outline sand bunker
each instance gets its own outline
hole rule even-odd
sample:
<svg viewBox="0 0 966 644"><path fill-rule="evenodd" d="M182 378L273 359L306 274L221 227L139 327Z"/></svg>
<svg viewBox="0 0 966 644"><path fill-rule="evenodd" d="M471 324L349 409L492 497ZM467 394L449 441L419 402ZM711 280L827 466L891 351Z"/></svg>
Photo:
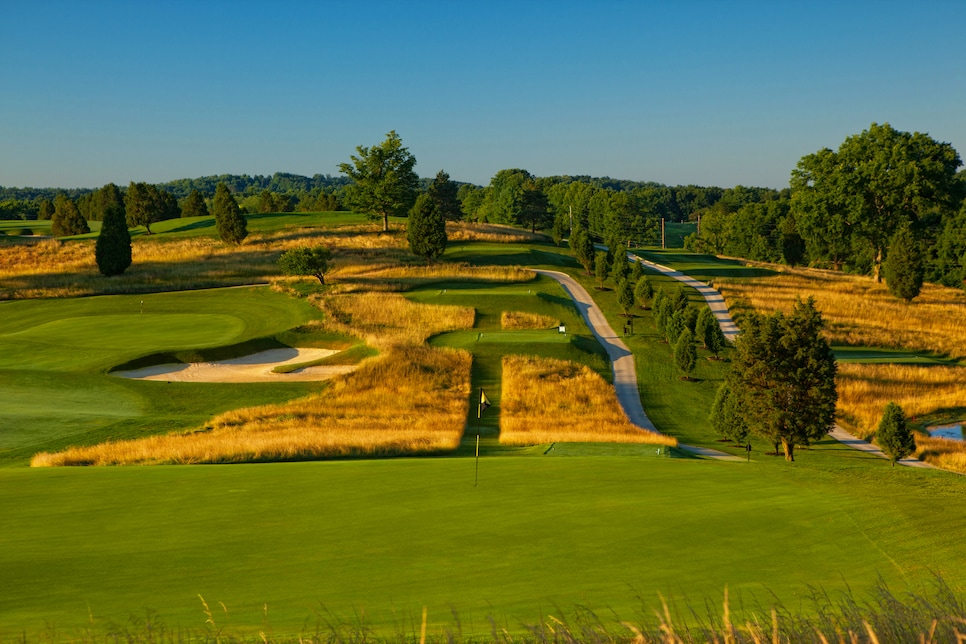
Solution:
<svg viewBox="0 0 966 644"><path fill-rule="evenodd" d="M252 382L277 382L320 381L353 371L358 365L311 366L286 373L273 373L273 369L278 366L315 361L338 352L327 349L278 348L224 361L198 363L157 365L136 370L111 372L115 376L132 379L162 381L235 383Z"/></svg>

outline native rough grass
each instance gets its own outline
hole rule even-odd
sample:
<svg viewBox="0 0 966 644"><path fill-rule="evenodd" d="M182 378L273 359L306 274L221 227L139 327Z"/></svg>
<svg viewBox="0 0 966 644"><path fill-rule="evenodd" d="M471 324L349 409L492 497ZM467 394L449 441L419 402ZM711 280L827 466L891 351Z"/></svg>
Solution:
<svg viewBox="0 0 966 644"><path fill-rule="evenodd" d="M214 418L203 430L186 434L157 436L136 440L112 442L94 446L72 448L56 454L41 453L33 458L32 466L226 463L317 459L350 456L373 456L397 454L425 454L455 449L460 443L468 407L471 356L466 351L411 346L395 348L365 362L357 371L333 382L331 387L315 395L294 402L230 411Z"/></svg>
<svg viewBox="0 0 966 644"><path fill-rule="evenodd" d="M760 312L791 311L797 297L813 298L826 323L826 335L832 344L901 349L943 354L956 358L966 357L966 292L932 284L925 284L919 297L909 303L890 295L886 284L877 284L868 277L851 275L825 270L781 267L778 275L756 278L717 278L713 284L724 296L734 317L739 317L750 308Z"/></svg>
<svg viewBox="0 0 966 644"><path fill-rule="evenodd" d="M515 311L504 311L501 315L501 328L505 330L537 330L553 328L560 325L560 320L546 315L536 313Z"/></svg>
<svg viewBox="0 0 966 644"><path fill-rule="evenodd" d="M885 284L877 284L869 278L816 269L768 266L782 272L778 275L758 278L718 278L714 285L724 296L736 318L751 309L761 312L790 311L797 298L813 298L826 323L826 336L832 344L910 350L918 352L943 354L955 358L966 357L966 294L959 290L926 283L920 296L908 304L890 295ZM920 417L966 410L966 366L841 363L838 370L837 383L839 397L837 414L839 423L862 438L874 434L888 401L898 402L909 417ZM920 458L943 468L966 472L966 442L936 439L917 432L917 454Z"/></svg>
<svg viewBox="0 0 966 644"><path fill-rule="evenodd" d="M410 254L403 226L396 224L386 233L376 224L336 228L306 227L290 228L269 233L253 233L239 246L228 245L212 237L139 236L132 240L132 266L120 277L108 278L100 275L94 260L94 240L34 240L0 245L0 299L72 297L99 294L121 294L220 287L284 280L277 263L279 255L286 250L300 246L326 245L337 250L327 279L343 290L402 290L448 275L445 263L427 268L423 259ZM535 236L527 232L490 225L451 224L452 235L464 240L501 242L532 241ZM514 281L533 278L533 272L513 267L483 268L458 265L451 271L454 279L496 281Z"/></svg>
<svg viewBox="0 0 966 644"><path fill-rule="evenodd" d="M620 406L614 388L587 366L555 359L511 355L503 357L503 382L500 423L500 442L509 445L529 445L557 442L604 442L639 443L672 446L678 442L672 437L644 430L630 423Z"/></svg>
<svg viewBox="0 0 966 644"><path fill-rule="evenodd" d="M837 383L839 395L838 421L861 437L867 438L874 435L888 402L893 401L900 405L907 416L915 422L916 418L933 414L941 410L966 410L966 368L958 366L927 366L900 364L866 364L844 363L839 365ZM962 441L935 438L916 432L917 455L921 459L943 468L966 472L966 444Z"/></svg>

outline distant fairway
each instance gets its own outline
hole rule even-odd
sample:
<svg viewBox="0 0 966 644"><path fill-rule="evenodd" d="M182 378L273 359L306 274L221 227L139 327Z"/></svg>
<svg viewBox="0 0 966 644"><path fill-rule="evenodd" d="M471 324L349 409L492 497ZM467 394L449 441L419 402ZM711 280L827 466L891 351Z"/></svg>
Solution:
<svg viewBox="0 0 966 644"><path fill-rule="evenodd" d="M527 330L523 331L488 331L484 333L479 333L477 337L477 342L490 343L536 343L567 344L571 342L570 337L565 333L560 333L555 329L551 331L538 330L540 331Z"/></svg>

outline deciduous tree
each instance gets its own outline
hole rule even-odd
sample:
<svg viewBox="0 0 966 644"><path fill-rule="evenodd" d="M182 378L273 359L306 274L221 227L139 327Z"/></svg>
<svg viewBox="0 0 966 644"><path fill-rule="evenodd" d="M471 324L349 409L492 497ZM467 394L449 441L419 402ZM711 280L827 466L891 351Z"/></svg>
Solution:
<svg viewBox="0 0 966 644"><path fill-rule="evenodd" d="M752 431L783 447L786 460L794 461L794 446L807 444L824 436L833 427L837 397L835 380L836 366L834 355L821 333L823 321L810 298L807 302L798 301L790 315L779 313L769 316L755 315L749 316L747 328L738 339L728 383L746 414Z"/></svg>
<svg viewBox="0 0 966 644"><path fill-rule="evenodd" d="M634 291L635 297L642 309L648 309L648 304L654 296L654 290L653 286L645 274L637 280Z"/></svg>
<svg viewBox="0 0 966 644"><path fill-rule="evenodd" d="M324 286L324 275L328 270L332 254L331 250L323 246L315 247L297 247L284 252L279 258L278 263L283 272L290 275L296 275L315 276Z"/></svg>
<svg viewBox="0 0 966 644"><path fill-rule="evenodd" d="M393 216L405 216L414 203L419 185L419 178L413 170L417 160L403 144L395 130L388 133L381 145L369 147L357 146L357 155L351 155L351 163L341 163L338 169L354 181L345 190L346 202L353 208L383 221L383 230L388 231L388 217Z"/></svg>
<svg viewBox="0 0 966 644"><path fill-rule="evenodd" d="M690 376L697 364L697 353L694 344L694 338L692 332L685 327L680 334L674 346L674 354L675 364L682 373L686 380L690 380Z"/></svg>

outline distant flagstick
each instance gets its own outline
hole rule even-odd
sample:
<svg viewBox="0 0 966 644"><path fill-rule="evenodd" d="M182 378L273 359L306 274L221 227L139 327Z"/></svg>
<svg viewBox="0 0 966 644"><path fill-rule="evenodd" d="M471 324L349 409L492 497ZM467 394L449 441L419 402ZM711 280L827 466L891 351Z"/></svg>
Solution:
<svg viewBox="0 0 966 644"><path fill-rule="evenodd" d="M482 412L492 405L491 404L482 388L480 388L480 393L478 406L476 446L475 465L475 476L474 487L477 487L478 483L479 446L480 442L480 438L479 419L481 418Z"/></svg>

